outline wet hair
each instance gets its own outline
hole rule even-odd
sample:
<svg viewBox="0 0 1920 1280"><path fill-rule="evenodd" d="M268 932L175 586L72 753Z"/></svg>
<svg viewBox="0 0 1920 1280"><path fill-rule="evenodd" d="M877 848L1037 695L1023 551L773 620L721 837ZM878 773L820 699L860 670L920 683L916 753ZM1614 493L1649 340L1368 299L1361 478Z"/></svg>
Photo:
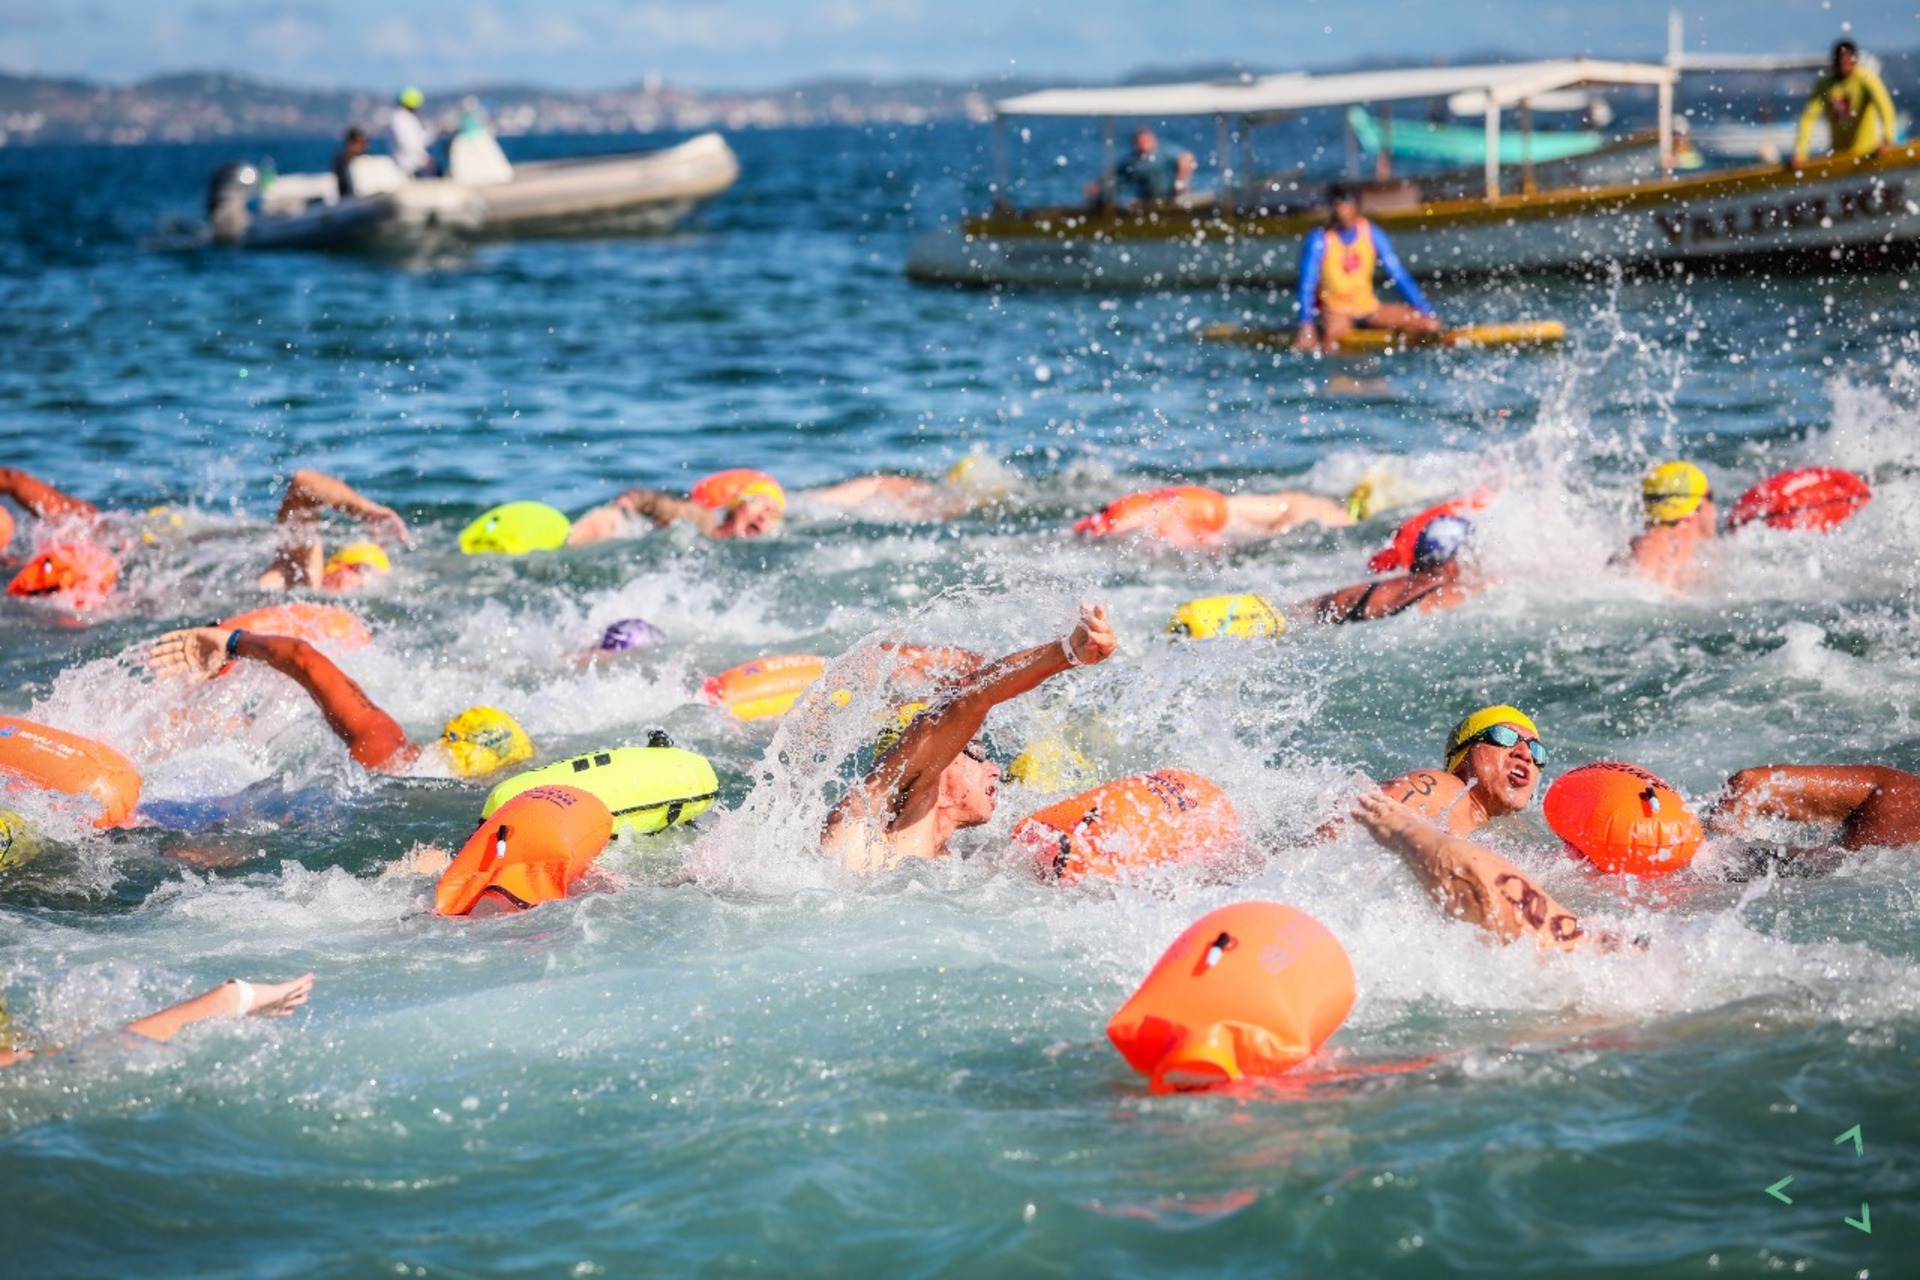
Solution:
<svg viewBox="0 0 1920 1280"><path fill-rule="evenodd" d="M1856 44L1850 39L1843 38L1834 44L1831 51L1831 61L1837 74L1839 61L1843 53L1858 57L1858 49Z"/></svg>
<svg viewBox="0 0 1920 1280"><path fill-rule="evenodd" d="M1327 188L1327 203L1329 207L1348 201L1357 202L1357 193L1353 187L1345 183L1334 183Z"/></svg>

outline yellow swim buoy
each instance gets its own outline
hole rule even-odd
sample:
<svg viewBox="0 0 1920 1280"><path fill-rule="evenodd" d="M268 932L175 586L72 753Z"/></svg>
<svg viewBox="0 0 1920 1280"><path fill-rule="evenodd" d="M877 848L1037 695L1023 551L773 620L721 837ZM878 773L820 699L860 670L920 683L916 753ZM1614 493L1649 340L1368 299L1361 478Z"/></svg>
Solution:
<svg viewBox="0 0 1920 1280"><path fill-rule="evenodd" d="M1229 638L1275 638L1285 633L1285 619L1279 610L1266 598L1252 594L1234 594L1202 598L1186 602L1176 610L1166 632L1171 636L1194 639Z"/></svg>
<svg viewBox="0 0 1920 1280"><path fill-rule="evenodd" d="M536 551L553 550L565 545L572 522L563 513L545 503L522 501L496 506L471 523L460 535L459 544L462 552L469 555L490 554L521 555Z"/></svg>
<svg viewBox="0 0 1920 1280"><path fill-rule="evenodd" d="M719 781L710 761L697 753L668 745L623 747L580 755L519 774L494 787L483 809L483 819L519 794L544 785L564 785L586 791L600 799L612 814L616 831L623 827L636 834L651 834L692 821L709 810L717 798Z"/></svg>

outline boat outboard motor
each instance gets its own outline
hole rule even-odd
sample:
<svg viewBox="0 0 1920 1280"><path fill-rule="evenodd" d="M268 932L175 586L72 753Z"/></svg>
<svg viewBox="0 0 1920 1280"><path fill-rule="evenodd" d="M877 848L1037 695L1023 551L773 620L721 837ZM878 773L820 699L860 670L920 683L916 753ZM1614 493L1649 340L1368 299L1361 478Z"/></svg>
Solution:
<svg viewBox="0 0 1920 1280"><path fill-rule="evenodd" d="M249 203L259 188L259 171L251 164L231 162L219 167L210 178L206 195L206 211L213 238L222 243L236 243L243 239L250 223Z"/></svg>

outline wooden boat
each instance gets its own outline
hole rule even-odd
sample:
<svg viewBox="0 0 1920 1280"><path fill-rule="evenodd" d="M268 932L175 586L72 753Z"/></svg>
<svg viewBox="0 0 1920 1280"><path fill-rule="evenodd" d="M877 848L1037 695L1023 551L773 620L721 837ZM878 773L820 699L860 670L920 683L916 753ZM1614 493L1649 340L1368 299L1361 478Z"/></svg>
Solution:
<svg viewBox="0 0 1920 1280"><path fill-rule="evenodd" d="M1300 110L1421 100L1469 91L1485 95L1486 159L1474 190L1455 180L1381 177L1358 185L1362 211L1388 233L1407 268L1426 280L1538 273L1602 274L1610 270L1855 270L1906 265L1920 254L1920 148L1904 145L1882 156L1821 158L1792 173L1773 165L1676 174L1672 97L1680 69L1669 65L1579 60L1318 76L1292 75L1230 83L1045 91L997 103L998 123L1036 114L1103 118L1110 153L1113 120L1213 116L1222 136L1221 155L1248 138L1248 122ZM1282 288L1295 283L1301 241L1324 217L1324 188L1311 181L1244 176L1253 165L1223 172L1218 191L1144 203L1017 210L1004 204L923 237L911 250L906 272L917 280L976 287L1029 286L1099 289L1170 289L1235 285ZM1517 111L1524 132L1534 95L1602 83L1651 86L1659 99L1656 157L1647 171L1627 178L1585 176L1561 186L1544 163L1501 163L1502 114Z"/></svg>

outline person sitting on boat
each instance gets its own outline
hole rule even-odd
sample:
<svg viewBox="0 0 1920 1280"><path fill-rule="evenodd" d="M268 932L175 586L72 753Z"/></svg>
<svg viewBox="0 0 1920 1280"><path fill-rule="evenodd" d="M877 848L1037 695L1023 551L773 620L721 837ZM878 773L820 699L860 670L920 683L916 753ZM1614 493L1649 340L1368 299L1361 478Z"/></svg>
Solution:
<svg viewBox="0 0 1920 1280"><path fill-rule="evenodd" d="M1102 605L1082 606L1075 629L1060 639L1002 657L958 679L936 704L914 716L863 778L830 812L822 837L822 849L853 873L880 873L909 858L939 859L949 855L948 842L959 830L988 823L994 813L1000 770L978 736L991 709L1074 667L1102 663L1117 646Z"/></svg>
<svg viewBox="0 0 1920 1280"><path fill-rule="evenodd" d="M1643 479L1642 496L1646 527L1615 562L1630 565L1636 572L1677 592L1687 590L1698 576L1695 560L1702 547L1715 537L1717 518L1708 479L1702 470L1688 461L1671 461L1654 466Z"/></svg>
<svg viewBox="0 0 1920 1280"><path fill-rule="evenodd" d="M1438 333L1442 324L1394 251L1386 235L1360 214L1356 193L1344 185L1334 185L1329 191L1330 215L1328 223L1309 232L1302 251L1298 294L1301 322L1295 348L1304 351L1334 349L1353 328L1387 329L1415 333ZM1373 289L1375 267L1383 268L1406 302L1382 303Z"/></svg>
<svg viewBox="0 0 1920 1280"><path fill-rule="evenodd" d="M1383 619L1416 607L1423 612L1436 612L1457 607L1488 584L1469 572L1465 551L1473 527L1459 516L1441 515L1428 522L1415 544L1411 568L1408 574L1355 584L1308 600L1286 610L1291 615L1332 625Z"/></svg>
<svg viewBox="0 0 1920 1280"><path fill-rule="evenodd" d="M341 147L332 160L331 169L336 181L339 199L351 198L354 194L351 167L354 160L367 153L368 139L365 130L356 125L346 131Z"/></svg>
<svg viewBox="0 0 1920 1280"><path fill-rule="evenodd" d="M1824 116L1829 126L1832 155L1861 156L1890 150L1898 131L1891 97L1879 76L1861 62L1854 41L1842 39L1833 46L1831 69L1818 81L1802 113L1789 169L1806 161L1815 124Z"/></svg>
<svg viewBox="0 0 1920 1280"><path fill-rule="evenodd" d="M435 135L420 117L419 112L424 103L424 95L418 88L409 86L401 91L389 119L389 144L392 157L409 177L430 176L438 171L430 150Z"/></svg>
<svg viewBox="0 0 1920 1280"><path fill-rule="evenodd" d="M402 727L329 659L306 640L215 626L177 630L158 636L148 648L147 664L160 677L212 679L237 660L258 661L301 685L355 761L369 769L385 773L409 772L422 755L422 747L412 742ZM493 707L475 706L449 721L436 743L455 776L476 778L532 756L535 750L525 731L509 715Z"/></svg>
<svg viewBox="0 0 1920 1280"><path fill-rule="evenodd" d="M1089 202L1109 202L1122 195L1133 201L1167 200L1186 192L1196 165L1194 156L1180 147L1163 152L1153 129L1141 128L1134 133L1132 153L1120 161L1109 176L1088 183L1084 195Z"/></svg>
<svg viewBox="0 0 1920 1280"><path fill-rule="evenodd" d="M353 542L328 558L319 529L319 514L330 509L357 518L371 530L409 546L411 538L405 521L392 509L367 498L339 479L314 470L299 470L291 478L276 519L279 547L273 564L257 578L257 585L268 590L286 590L304 585L332 591L354 590L391 566L385 551L376 541Z"/></svg>

